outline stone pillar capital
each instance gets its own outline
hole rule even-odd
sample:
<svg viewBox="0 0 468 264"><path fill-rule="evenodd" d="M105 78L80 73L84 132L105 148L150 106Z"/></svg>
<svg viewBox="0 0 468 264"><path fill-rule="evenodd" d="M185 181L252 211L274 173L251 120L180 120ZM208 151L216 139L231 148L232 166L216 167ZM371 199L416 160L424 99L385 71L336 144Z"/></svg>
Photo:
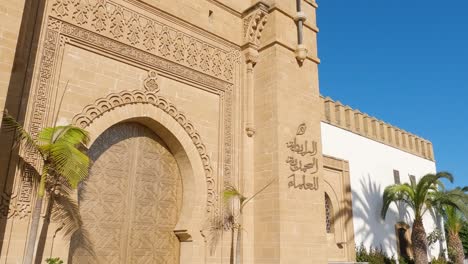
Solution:
<svg viewBox="0 0 468 264"><path fill-rule="evenodd" d="M258 50L254 47L249 47L245 49L243 53L244 53L245 59L246 64L250 65L251 63L252 67L256 64L258 60L259 54Z"/></svg>

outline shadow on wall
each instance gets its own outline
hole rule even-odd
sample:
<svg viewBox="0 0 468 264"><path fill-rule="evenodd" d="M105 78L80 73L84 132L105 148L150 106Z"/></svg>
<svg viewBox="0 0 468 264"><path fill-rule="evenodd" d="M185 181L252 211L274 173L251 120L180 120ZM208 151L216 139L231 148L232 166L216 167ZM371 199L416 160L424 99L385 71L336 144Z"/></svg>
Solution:
<svg viewBox="0 0 468 264"><path fill-rule="evenodd" d="M443 220L441 216L436 214L434 210L428 210L429 214L430 214L431 218L435 220L435 228L439 230L442 233L443 237L446 237L444 225L443 227ZM438 240L437 242L433 244L428 246L429 250L431 250L431 251L436 247L438 247L438 250L440 256L442 254L447 256L449 255L446 255L447 251L446 241L444 240Z"/></svg>
<svg viewBox="0 0 468 264"><path fill-rule="evenodd" d="M350 186L346 186L347 190L350 190L352 194L352 206L348 200L333 218L338 219L345 217L345 224L352 220L348 215L345 208L353 208L353 220L356 246L358 246L362 243L367 248L371 247L382 249L390 256L397 256L395 225L399 222L404 222L411 225L410 221L411 217L405 205L401 204L396 207L389 207L385 222L381 217L381 213L383 192L383 188L373 180L369 173L366 177L361 177L360 184L360 188L350 188Z"/></svg>

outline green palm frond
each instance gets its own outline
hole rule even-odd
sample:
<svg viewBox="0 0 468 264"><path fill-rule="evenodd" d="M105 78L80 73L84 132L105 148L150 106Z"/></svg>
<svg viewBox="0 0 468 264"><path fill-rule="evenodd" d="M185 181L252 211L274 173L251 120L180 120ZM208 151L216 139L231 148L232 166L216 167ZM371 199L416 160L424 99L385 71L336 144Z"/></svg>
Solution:
<svg viewBox="0 0 468 264"><path fill-rule="evenodd" d="M247 198L241 194L234 186L229 183L226 183L226 186L223 192L223 198L226 203L234 198L238 198L239 199L241 204Z"/></svg>
<svg viewBox="0 0 468 264"><path fill-rule="evenodd" d="M415 206L414 201L415 194L413 186L406 184L399 184L391 185L385 188L383 196L383 204L381 212L381 218L385 219L388 210L391 204L395 202L400 202L400 201L405 203L409 206L414 209Z"/></svg>
<svg viewBox="0 0 468 264"><path fill-rule="evenodd" d="M460 212L464 216L468 216L468 197L465 191L461 188L457 188L449 191L439 192L431 192L428 196L428 202L432 208L433 206L440 211L442 211L448 207L452 207L456 210Z"/></svg>
<svg viewBox="0 0 468 264"><path fill-rule="evenodd" d="M90 160L88 156L84 153L72 145L61 142L60 143L50 144L52 145L43 146L43 149L49 153L49 159L52 165L54 173L58 174L67 179L72 188L76 188L80 182L86 178L89 172Z"/></svg>
<svg viewBox="0 0 468 264"><path fill-rule="evenodd" d="M453 177L450 173L446 172L439 172L435 174L427 174L422 177L416 185L414 202L415 206L415 215L417 218L422 217L426 210L431 209L434 205L429 198L432 193L438 193L445 188L441 180L442 179L446 179L451 182L453 181Z"/></svg>
<svg viewBox="0 0 468 264"><path fill-rule="evenodd" d="M5 110L3 113L2 126L2 130L9 132L14 132L15 134L15 141L16 145L23 144L25 148L26 148L31 151L39 152L40 154L40 150L39 147L36 142L32 137L21 124L17 122L15 118L13 117Z"/></svg>
<svg viewBox="0 0 468 264"><path fill-rule="evenodd" d="M461 230L463 226L464 222L464 218L460 212L455 208L451 206L445 206L444 211L445 220L446 226L449 232L455 233L459 233Z"/></svg>
<svg viewBox="0 0 468 264"><path fill-rule="evenodd" d="M69 144L75 146L86 145L89 141L89 133L81 128L71 125L63 126L50 127L42 129L38 136L37 140L40 145L45 145L59 143L64 143Z"/></svg>

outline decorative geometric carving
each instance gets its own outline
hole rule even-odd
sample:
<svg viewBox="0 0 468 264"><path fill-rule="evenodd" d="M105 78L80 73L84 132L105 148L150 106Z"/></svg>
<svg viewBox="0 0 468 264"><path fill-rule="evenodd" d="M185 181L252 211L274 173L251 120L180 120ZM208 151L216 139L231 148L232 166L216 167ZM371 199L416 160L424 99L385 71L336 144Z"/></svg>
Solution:
<svg viewBox="0 0 468 264"><path fill-rule="evenodd" d="M258 2L258 3L247 10L243 18L244 38L244 43L254 46L256 48L258 48L260 44L260 40L262 32L267 22L268 12L268 6L262 2Z"/></svg>
<svg viewBox="0 0 468 264"><path fill-rule="evenodd" d="M199 49L196 41L194 40L196 39L191 39L189 45L188 52L187 50L188 55L187 60L188 64L192 67L194 67L198 66L198 57Z"/></svg>
<svg viewBox="0 0 468 264"><path fill-rule="evenodd" d="M184 58L185 60L185 55L184 53L186 49L184 41L183 34L179 33L178 33L174 42L173 47L174 50L173 54L174 58L177 62L183 62Z"/></svg>
<svg viewBox="0 0 468 264"><path fill-rule="evenodd" d="M206 72L210 70L210 62L212 58L209 45L204 44L206 45L203 45L200 55L200 66L202 70Z"/></svg>
<svg viewBox="0 0 468 264"><path fill-rule="evenodd" d="M139 43L140 41L140 33L141 29L138 15L135 13L133 13L129 21L127 22L128 28L127 38L130 43L130 44L135 45Z"/></svg>
<svg viewBox="0 0 468 264"><path fill-rule="evenodd" d="M35 138L43 127L46 126L46 121L49 114L47 110L50 98L48 89L53 75L56 56L56 52L59 41L59 32L52 30L47 30L45 34L44 47L41 57L41 65L39 69L39 77L33 101L34 103L31 108L27 129L32 137ZM17 216L21 218L28 216L31 211L31 207L33 188L33 177L35 177L31 167L24 165L20 176L19 184L15 189L11 197L11 201L8 201L9 205L9 217ZM27 162L40 171L41 166L41 162L37 153L32 151L26 151L23 156L26 162ZM56 23L48 23L48 27L55 28L61 27ZM66 5L68 1L59 3ZM57 8L61 7L57 4Z"/></svg>
<svg viewBox="0 0 468 264"><path fill-rule="evenodd" d="M88 5L84 2L86 0L75 0L75 2L74 6L75 10L72 17L76 22L79 25L86 24L88 19L88 15L89 9Z"/></svg>
<svg viewBox="0 0 468 264"><path fill-rule="evenodd" d="M106 30L107 24L108 14L107 16L106 1L104 0L97 0L96 5L92 7L94 17L92 18L94 28L97 32L101 32Z"/></svg>
<svg viewBox="0 0 468 264"><path fill-rule="evenodd" d="M139 62L140 63L149 65L154 68L158 67L159 68L177 75L221 90L225 90L231 84L228 82L212 76L204 74L191 68L182 65L165 59L125 44L118 42L76 26L64 22L62 22L61 33L73 39L74 38L84 42L91 46L96 46L111 52Z"/></svg>
<svg viewBox="0 0 468 264"><path fill-rule="evenodd" d="M151 71L148 72L148 76L144 81L144 87L146 90L147 91L156 93L159 92L159 87L157 82L158 76L157 72L151 70Z"/></svg>
<svg viewBox="0 0 468 264"><path fill-rule="evenodd" d="M178 247L179 242L173 230L178 220L182 197L182 183L177 163L174 157L164 145L163 141L149 129L137 123L122 123L113 126L100 135L89 151L89 155L94 162L89 176L79 193L80 209L84 224L94 248L96 259L93 263L177 263ZM74 239L72 243L73 263L89 263L89 256L80 247L79 240Z"/></svg>
<svg viewBox="0 0 468 264"><path fill-rule="evenodd" d="M219 51L215 51L214 55L213 56L213 73L216 75L220 75L222 70L221 69L221 65L223 64L223 60Z"/></svg>
<svg viewBox="0 0 468 264"><path fill-rule="evenodd" d="M69 11L68 7L69 3L69 0L57 0L52 6L52 10L56 13L59 18L60 16L60 18L68 15L68 11Z"/></svg>
<svg viewBox="0 0 468 264"><path fill-rule="evenodd" d="M122 37L124 32L123 28L125 27L124 15L121 7L117 7L114 11L111 16L111 25L110 30L113 35L114 38L118 39Z"/></svg>
<svg viewBox="0 0 468 264"><path fill-rule="evenodd" d="M192 68L220 79L232 82L234 77L233 68L237 60L223 60L233 53L234 49L224 50L209 43L196 38L135 11L126 6L111 1L101 0L95 0L95 4L90 4L91 1L75 0L74 4L68 4L69 0L53 0L53 8L51 14L65 21L99 33L103 35L140 49ZM257 44L266 21L266 16L262 13L255 16L249 17L249 27L253 42ZM221 59L215 58L212 54L219 54ZM228 61L232 65L227 65ZM198 58L201 53L202 57ZM212 60L220 60L215 62Z"/></svg>
<svg viewBox="0 0 468 264"><path fill-rule="evenodd" d="M149 21L146 26L144 30L144 37L143 44L148 51L153 51L156 47L156 43L155 41L157 38L158 37L156 31L154 27L154 23L151 21Z"/></svg>
<svg viewBox="0 0 468 264"><path fill-rule="evenodd" d="M84 128L88 126L97 118L117 107L122 107L129 104L146 104L155 106L164 111L180 124L180 125L191 138L198 152L204 167L207 186L207 212L213 212L216 200L216 186L210 158L202 141L200 135L195 129L193 124L188 120L184 114L179 112L176 107L165 98L157 95L153 92L136 90L132 91L123 91L119 93L110 94L105 98L97 99L94 104L86 106L83 110L81 114L76 115L73 119L72 123Z"/></svg>
<svg viewBox="0 0 468 264"><path fill-rule="evenodd" d="M167 27L163 27L163 28L159 36L159 44L160 42L159 49L159 53L164 57L168 57L170 53L170 48L172 45L171 37Z"/></svg>

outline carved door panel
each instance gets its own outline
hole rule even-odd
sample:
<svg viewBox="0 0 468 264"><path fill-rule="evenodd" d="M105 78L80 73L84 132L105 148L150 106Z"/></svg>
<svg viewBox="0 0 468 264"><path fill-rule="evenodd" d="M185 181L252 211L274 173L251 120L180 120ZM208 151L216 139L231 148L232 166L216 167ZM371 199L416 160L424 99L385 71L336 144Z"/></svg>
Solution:
<svg viewBox="0 0 468 264"><path fill-rule="evenodd" d="M89 151L91 157L94 162L89 177L80 190L80 210L88 237L94 252L94 260L85 249L87 245L84 240L75 236L72 241L71 253L73 263L169 263L178 263L179 243L173 231L176 224L181 205L182 185L179 171L175 159L162 142L152 131L141 125L134 123L126 123L116 125L107 130L98 138Z"/></svg>

